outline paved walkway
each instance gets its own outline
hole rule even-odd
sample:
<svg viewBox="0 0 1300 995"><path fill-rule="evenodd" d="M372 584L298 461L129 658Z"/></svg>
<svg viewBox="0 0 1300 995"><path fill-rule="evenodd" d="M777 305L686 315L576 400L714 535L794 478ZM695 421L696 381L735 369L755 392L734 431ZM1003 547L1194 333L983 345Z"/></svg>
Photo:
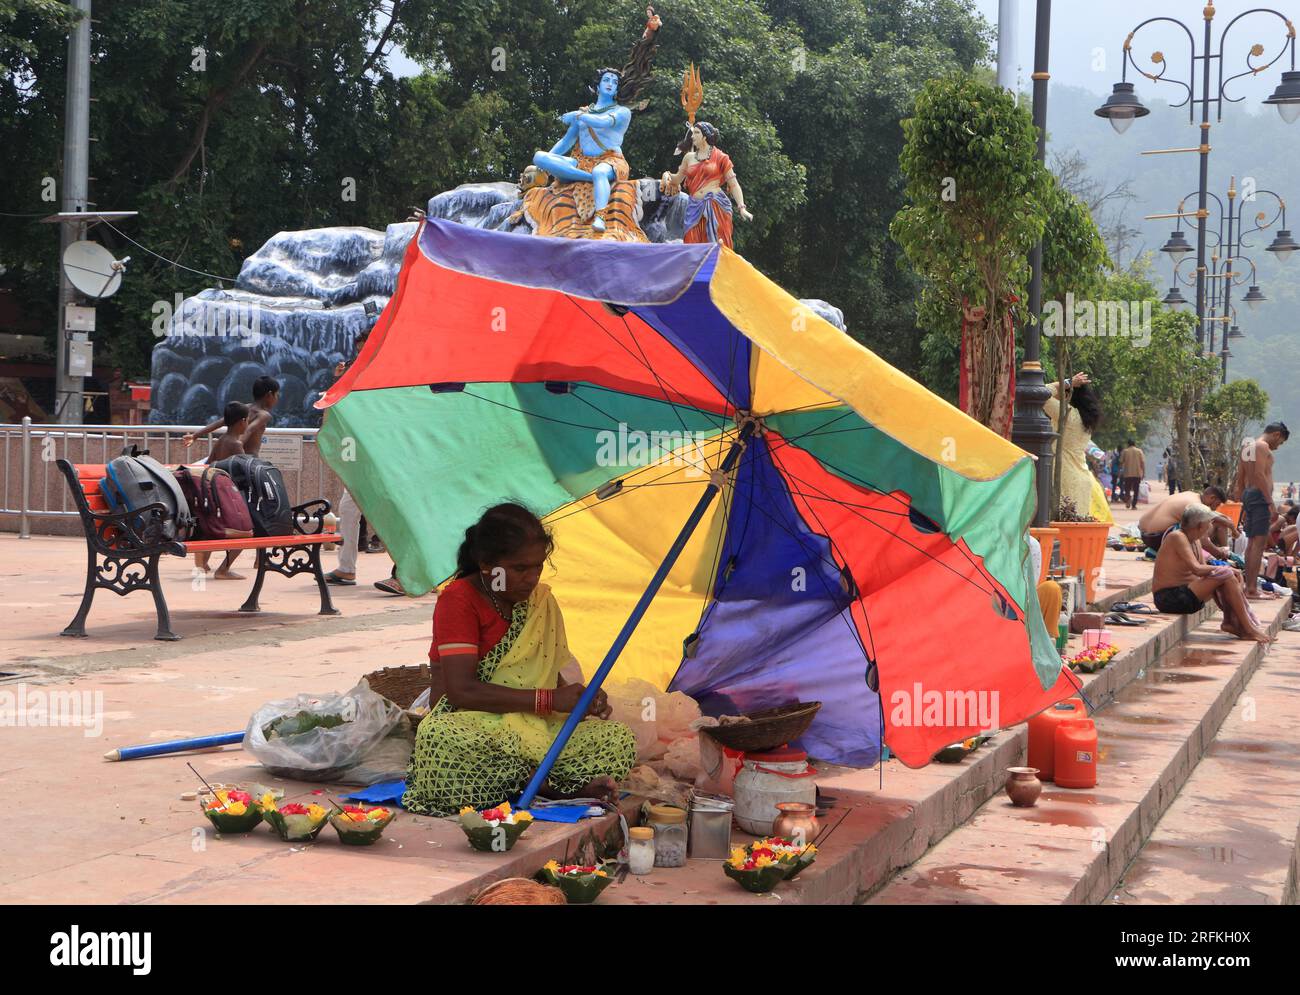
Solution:
<svg viewBox="0 0 1300 995"><path fill-rule="evenodd" d="M0 604L7 610L0 636L0 696L72 692L87 703L91 726L46 724L7 734L0 769L0 802L40 799L47 817L10 825L0 843L0 902L233 902L246 900L250 889L273 894L285 890L310 895L317 889L387 902L463 901L489 880L521 872L574 848L587 830L538 825L526 835L509 859L469 852L455 824L401 815L379 847L356 850L339 846L328 828L314 847L289 847L262 828L248 838L216 840L194 803L179 796L197 785L183 758L168 757L108 765L101 757L111 748L165 739L242 730L255 707L275 698L345 689L371 669L422 662L426 658L433 599L389 598L369 586L389 572L387 556L362 555L359 587L332 589L342 616L321 618L315 586L308 577L268 577L257 617L238 614L252 580L192 584L190 564L175 558L163 563L163 575L179 643L155 642L152 599L100 592L87 624L90 639L66 639L57 635L76 611L85 569L85 546L81 539L38 537L28 540L0 534ZM842 846L857 862L912 846L910 860L922 853L932 827L962 808L968 787L951 768L906 772L891 763L883 796L875 772L843 772L832 786L857 813L838 831L827 856ZM239 749L227 749L187 758L211 781L275 783ZM652 901L667 888L684 898L696 891L685 874L673 884L665 874L652 884L622 886L607 893L609 900ZM1130 554L1109 555L1105 585L1117 591L1149 575L1151 566ZM728 882L714 882L699 901L753 900ZM811 900L845 900L810 871L804 889ZM289 797L308 797L320 785L281 781ZM913 822L887 824L889 811L919 811ZM878 845L861 846L874 833L884 833ZM1135 514L1117 510L1121 522Z"/></svg>

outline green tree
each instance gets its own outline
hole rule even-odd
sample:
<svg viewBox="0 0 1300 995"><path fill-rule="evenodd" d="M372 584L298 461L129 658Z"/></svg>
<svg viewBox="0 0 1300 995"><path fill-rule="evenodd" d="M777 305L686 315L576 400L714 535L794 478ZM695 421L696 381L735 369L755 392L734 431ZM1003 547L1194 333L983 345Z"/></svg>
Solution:
<svg viewBox="0 0 1300 995"><path fill-rule="evenodd" d="M1062 314L1077 300L1089 300L1102 287L1109 259L1105 245L1088 207L1059 183L1055 177L1050 177L1047 198L1048 216L1043 238L1044 314ZM1044 338L1053 344L1056 368L1061 379L1070 376L1070 351L1072 339L1058 321L1049 321L1044 317L1042 327ZM1055 460L1053 464L1052 515L1059 518L1063 467L1062 448L1064 437L1063 432L1057 436ZM1068 399L1067 391L1060 390L1056 399L1047 402L1056 405L1056 425L1063 426L1066 422ZM1087 509L1077 509L1082 515Z"/></svg>
<svg viewBox="0 0 1300 995"><path fill-rule="evenodd" d="M1208 451L1206 458L1208 481L1227 488L1235 475L1238 454L1250 424L1264 420L1268 411L1269 395L1254 379L1242 379L1230 382L1205 395L1200 406L1200 441L1207 445Z"/></svg>
<svg viewBox="0 0 1300 995"><path fill-rule="evenodd" d="M986 425L1003 425L1012 403L1005 370L1014 357L1007 354L1005 323L1017 301L1024 300L1029 273L1029 253L1046 228L1053 195L1051 177L1036 159L1036 133L1029 116L1006 92L963 74L951 74L928 82L917 99L913 116L903 122L906 143L901 160L908 204L896 215L891 230L917 272L926 278L921 304L922 323L949 337L956 337L963 305L981 309L967 343L972 353L971 415Z"/></svg>
<svg viewBox="0 0 1300 995"><path fill-rule="evenodd" d="M248 0L222 5L197 0L116 0L96 7L91 198L99 207L140 211L121 231L198 274L154 259L101 226L95 236L133 260L121 292L100 308L96 340L130 376L147 372L154 302L196 292L236 273L244 257L277 231L328 225L386 226L439 192L470 181L514 181L537 148L548 148L559 135L557 114L586 102L596 69L621 63L644 22L644 4L589 0L399 0L382 8L371 0ZM701 67L707 93L701 116L716 125L735 164L756 221L737 225L738 250L798 295L826 298L844 309L849 332L910 373L921 365L914 276L888 236L888 221L902 204L900 118L927 76L972 67L988 54L988 29L968 0L818 3L807 0L666 0L655 5L664 22L646 109L632 123L625 150L635 176L655 176L677 164L672 150L685 130L678 94L687 63ZM56 209L39 198L46 177L60 178L66 26L34 16L37 0L0 0L19 11L0 41L0 60L15 70L0 77L0 211L31 214ZM49 329L54 323L57 239L46 225L0 223L0 284ZM426 69L417 77L395 78L382 53L396 44Z"/></svg>

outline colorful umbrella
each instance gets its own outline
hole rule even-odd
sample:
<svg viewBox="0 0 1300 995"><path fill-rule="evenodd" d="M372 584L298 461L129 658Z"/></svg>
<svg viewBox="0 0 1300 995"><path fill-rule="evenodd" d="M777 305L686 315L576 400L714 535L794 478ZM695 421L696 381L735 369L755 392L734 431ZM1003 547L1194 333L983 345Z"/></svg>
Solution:
<svg viewBox="0 0 1300 995"><path fill-rule="evenodd" d="M1013 725L1074 692L1038 609L1025 534L1034 506L1034 469L1028 455L892 368L722 246L564 240L500 233L430 219L408 247L396 291L355 363L319 403L330 410L319 436L321 450L385 540L407 592L424 593L451 576L463 532L490 505L513 498L541 514L556 538L550 583L566 615L570 643L595 689L610 670L692 695L706 714L729 714L813 699L824 704L801 743L812 755L837 763L868 767L879 759L882 738L906 765L923 766L939 748L988 728Z"/></svg>

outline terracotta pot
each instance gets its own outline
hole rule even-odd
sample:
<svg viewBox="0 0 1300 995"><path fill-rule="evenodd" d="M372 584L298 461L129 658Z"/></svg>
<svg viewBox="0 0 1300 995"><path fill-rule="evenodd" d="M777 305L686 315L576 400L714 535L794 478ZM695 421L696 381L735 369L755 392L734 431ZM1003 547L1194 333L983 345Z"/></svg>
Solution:
<svg viewBox="0 0 1300 995"><path fill-rule="evenodd" d="M783 802L775 804L779 813L773 823L772 835L791 840L800 845L806 845L813 842L817 835L819 826L815 813L815 805L796 802Z"/></svg>
<svg viewBox="0 0 1300 995"><path fill-rule="evenodd" d="M1041 551L1041 561L1039 575L1036 582L1041 584L1048 576L1054 545L1060 533L1058 528L1030 528L1028 533L1039 542Z"/></svg>
<svg viewBox="0 0 1300 995"><path fill-rule="evenodd" d="M1020 807L1033 807L1042 791L1042 784L1038 777L1039 769L1031 767L1009 767L1006 772L1010 775L1006 783L1005 790L1013 805Z"/></svg>
<svg viewBox="0 0 1300 995"><path fill-rule="evenodd" d="M1096 601L1096 588L1105 552L1110 526L1104 523L1051 522L1051 527L1059 530L1061 556L1067 574L1071 576L1082 573L1084 578L1086 601L1090 604Z"/></svg>

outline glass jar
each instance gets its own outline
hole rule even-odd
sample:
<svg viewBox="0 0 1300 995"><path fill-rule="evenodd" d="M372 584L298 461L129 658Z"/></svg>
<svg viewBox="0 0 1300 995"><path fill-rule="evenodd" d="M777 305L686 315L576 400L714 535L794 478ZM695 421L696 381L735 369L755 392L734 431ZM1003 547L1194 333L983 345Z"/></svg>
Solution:
<svg viewBox="0 0 1300 995"><path fill-rule="evenodd" d="M666 805L654 805L649 808L648 824L653 831L655 852L654 867L683 867L687 857L688 832L686 823L687 813L683 809Z"/></svg>
<svg viewBox="0 0 1300 995"><path fill-rule="evenodd" d="M634 827L629 830L628 861L630 874L641 876L650 873L655 865L655 833L653 827Z"/></svg>

